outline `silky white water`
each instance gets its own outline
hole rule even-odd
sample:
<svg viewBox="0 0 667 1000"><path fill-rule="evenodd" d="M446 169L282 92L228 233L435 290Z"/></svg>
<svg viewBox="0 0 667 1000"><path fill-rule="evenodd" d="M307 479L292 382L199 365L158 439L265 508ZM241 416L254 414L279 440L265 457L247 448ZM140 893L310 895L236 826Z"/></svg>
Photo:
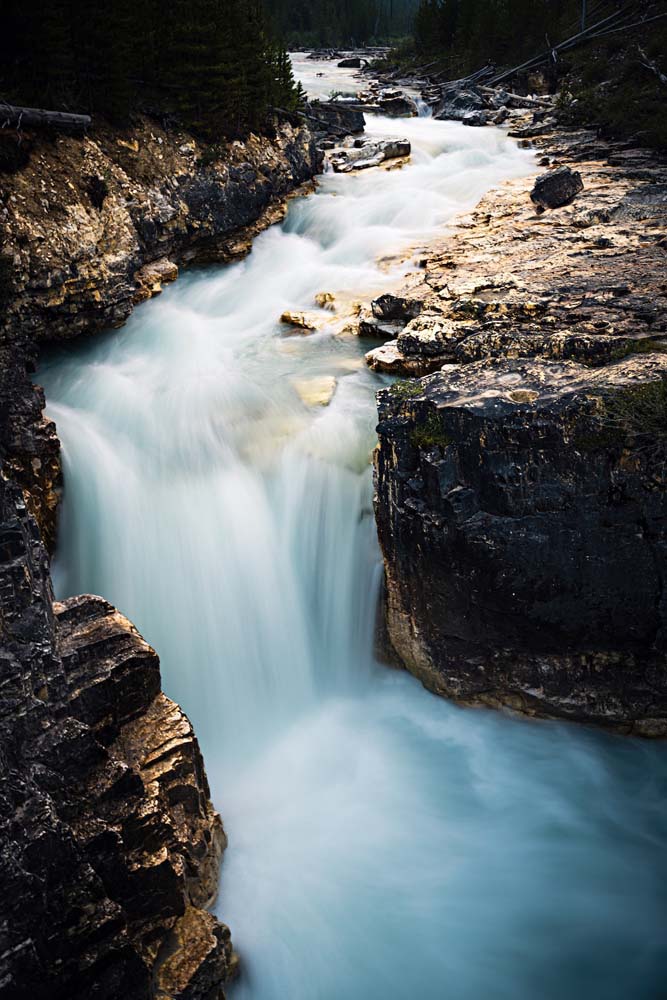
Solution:
<svg viewBox="0 0 667 1000"><path fill-rule="evenodd" d="M229 994L238 1000L482 1000L628 1000L657 1000L667 979L664 797L667 766L662 746L604 736L575 726L514 720L492 712L464 710L427 694L414 679L372 662L373 629L380 565L371 507L370 455L375 439L375 392L383 382L362 365L363 345L333 324L314 336L287 336L277 321L283 309L313 308L317 291L363 296L393 285L411 266L404 256L500 180L528 172L533 161L498 132L421 119L368 121L370 133L410 137L415 152L404 169L323 178L317 194L293 202L284 225L265 231L243 263L185 274L158 299L139 307L125 327L52 354L38 373L63 444L65 485L55 577L58 593L100 592L126 613L161 654L164 688L191 716L202 744L214 797L229 835L217 912L231 927L244 972ZM336 378L335 394L327 407L305 405L299 394L323 377ZM308 86L331 66L296 63Z"/></svg>

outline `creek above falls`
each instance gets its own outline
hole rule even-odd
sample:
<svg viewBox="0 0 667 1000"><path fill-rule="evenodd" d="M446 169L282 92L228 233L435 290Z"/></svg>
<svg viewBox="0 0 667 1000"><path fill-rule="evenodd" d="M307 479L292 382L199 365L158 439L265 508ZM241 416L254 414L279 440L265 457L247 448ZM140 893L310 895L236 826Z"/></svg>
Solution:
<svg viewBox="0 0 667 1000"><path fill-rule="evenodd" d="M479 130L427 119L393 120L368 116L371 135L410 138L414 154L406 167L347 176L325 174L315 195L293 201L285 222L263 233L244 262L187 273L157 299L139 307L124 328L52 353L38 373L62 442L66 483L54 577L59 594L101 593L126 613L161 655L164 689L191 716L201 743L215 800L229 836L217 912L231 927L244 972L230 994L245 1000L352 1000L581 998L654 1000L667 973L663 928L665 893L654 874L664 868L666 763L659 747L562 724L537 723L456 707L429 694L412 678L375 663L372 652L380 563L374 525L369 457L375 441L375 391L386 383L363 366L364 343L333 325L307 337L287 336L278 321L283 310L313 309L317 292L329 291L343 301L392 288L414 263L413 253L493 185L531 170L532 158L495 129ZM327 86L333 69L313 63L304 84ZM306 400L333 380L336 388L328 407L310 406Z"/></svg>

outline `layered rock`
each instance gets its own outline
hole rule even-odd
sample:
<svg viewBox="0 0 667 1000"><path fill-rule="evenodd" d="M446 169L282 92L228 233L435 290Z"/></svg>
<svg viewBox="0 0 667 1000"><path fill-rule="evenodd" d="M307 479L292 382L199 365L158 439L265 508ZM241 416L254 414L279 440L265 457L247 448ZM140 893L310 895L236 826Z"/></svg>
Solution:
<svg viewBox="0 0 667 1000"><path fill-rule="evenodd" d="M402 663L435 692L470 702L507 706L531 713L605 724L646 735L667 735L667 605L664 588L667 571L667 357L659 354L628 358L597 370L566 362L501 359L449 367L419 382L399 383L379 394L379 448L376 454L377 518L387 575L387 622L389 638Z"/></svg>
<svg viewBox="0 0 667 1000"><path fill-rule="evenodd" d="M2 854L0 941L0 996L71 1000L92 996L147 1000L155 995L203 1000L222 996L223 982L233 967L229 932L201 909L216 893L218 864L225 842L221 822L211 805L201 755L189 721L161 692L158 656L122 615L100 598L80 597L54 604L45 551L17 484L0 480L0 593L2 625L0 741L3 771L0 847ZM160 969L161 983L175 982L163 968L197 913L187 974L156 995L153 975Z"/></svg>
<svg viewBox="0 0 667 1000"><path fill-rule="evenodd" d="M215 896L225 836L219 816L214 812L198 743L184 713L160 691L159 658L125 618L100 597L82 596L57 604L53 599L47 552L54 545L61 474L56 427L43 414L44 394L30 382L39 341L71 337L124 321L136 303L159 292L184 262L231 259L248 251L254 233L284 215L286 198L320 168L321 158L308 131L284 125L273 140L255 137L223 147L204 146L188 135L142 121L129 133L98 125L87 139L25 137L26 154L3 179L0 275L0 757L3 773L0 808L0 997L54 1000L119 1000L218 1000L235 968L228 929L205 909Z"/></svg>
<svg viewBox="0 0 667 1000"><path fill-rule="evenodd" d="M590 131L554 131L552 124L526 126L547 164L578 169L552 172L540 186L552 210L539 215L529 196L535 178L514 180L489 195L444 238L428 250L421 286L407 288L401 297L414 302L415 314L402 313L390 326L376 321L376 336L392 338L366 355L369 366L393 374L430 377L402 383L380 395L376 514L385 561L387 629L394 657L434 691L469 702L507 706L524 712L597 723L644 735L667 735L667 704L663 582L667 568L665 452L667 353L667 288L664 277L667 168L653 153L603 142Z"/></svg>
<svg viewBox="0 0 667 1000"><path fill-rule="evenodd" d="M65 338L124 322L136 302L159 290L163 281L173 280L179 263L231 260L249 251L253 235L284 215L287 196L319 171L322 159L308 130L283 124L274 139L256 136L219 146L204 145L187 133L161 129L154 121L142 120L128 133L98 124L88 138L33 139L28 163L15 173L3 178L0 212L3 218L0 259L6 311L5 323L9 336L29 336L35 339Z"/></svg>

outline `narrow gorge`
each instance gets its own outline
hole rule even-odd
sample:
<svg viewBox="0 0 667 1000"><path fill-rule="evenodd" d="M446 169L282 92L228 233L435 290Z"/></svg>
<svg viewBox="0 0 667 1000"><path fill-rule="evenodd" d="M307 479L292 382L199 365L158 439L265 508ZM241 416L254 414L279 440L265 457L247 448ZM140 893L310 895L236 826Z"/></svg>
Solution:
<svg viewBox="0 0 667 1000"><path fill-rule="evenodd" d="M0 415L3 448L1 582L3 617L3 886L11 905L3 928L0 997L196 1000L316 1000L388 998L656 1000L667 977L664 943L667 757L659 739L667 730L663 578L665 553L664 168L659 160L518 113L508 129L437 119L417 91L388 95L352 66L292 53L294 71L314 104L266 137L215 148L145 118L132 130L38 144L4 196L4 378ZM537 211L529 196L538 175L557 164L580 170L584 189L562 209ZM365 85L368 111L337 111L330 93L356 96ZM366 131L341 142L353 114Z"/></svg>

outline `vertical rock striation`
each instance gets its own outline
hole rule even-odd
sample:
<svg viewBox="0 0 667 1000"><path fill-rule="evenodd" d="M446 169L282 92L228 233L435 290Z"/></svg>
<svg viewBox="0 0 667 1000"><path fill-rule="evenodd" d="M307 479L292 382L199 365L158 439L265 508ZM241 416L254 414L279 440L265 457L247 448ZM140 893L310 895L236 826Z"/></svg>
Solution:
<svg viewBox="0 0 667 1000"><path fill-rule="evenodd" d="M0 939L0 996L72 1000L95 995L109 1000L175 996L196 1000L220 996L232 963L229 931L201 909L215 896L219 861L226 842L221 822L212 807L200 752L188 719L160 690L159 658L126 619L101 598L85 596L54 604L45 550L18 485L4 479L0 483L0 608L2 615L0 750L3 774L0 811L1 876ZM190 941L177 971L169 970L182 937Z"/></svg>
<svg viewBox="0 0 667 1000"><path fill-rule="evenodd" d="M420 381L399 384L379 393L379 446L376 453L376 515L387 575L386 610L389 639L401 662L433 691L468 702L510 707L524 712L596 723L645 735L667 735L667 604L664 585L667 568L667 356L655 354L627 358L597 370L571 362L498 359L449 367Z"/></svg>

